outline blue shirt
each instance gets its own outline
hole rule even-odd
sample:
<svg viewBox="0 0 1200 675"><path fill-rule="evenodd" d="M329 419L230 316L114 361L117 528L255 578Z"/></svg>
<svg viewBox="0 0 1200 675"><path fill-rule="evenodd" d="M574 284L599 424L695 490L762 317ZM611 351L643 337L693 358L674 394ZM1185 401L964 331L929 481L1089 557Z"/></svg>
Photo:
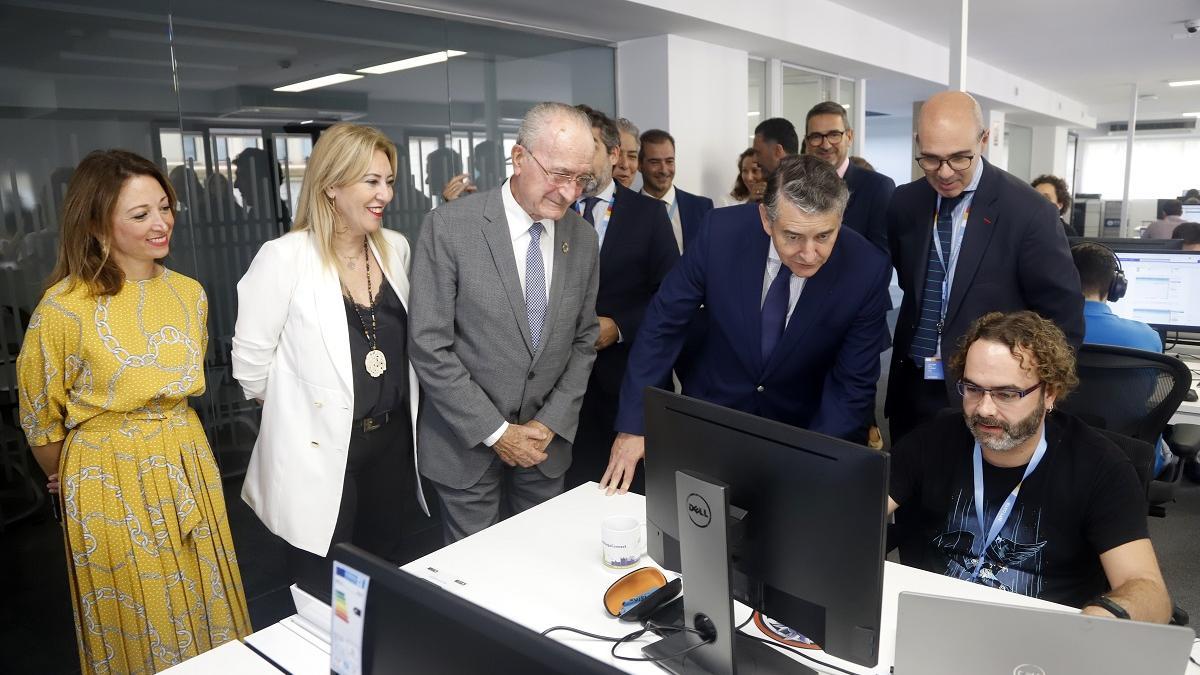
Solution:
<svg viewBox="0 0 1200 675"><path fill-rule="evenodd" d="M1084 343L1118 346L1162 353L1163 345L1158 333L1145 323L1115 316L1105 302L1086 300L1084 308L1085 330Z"/></svg>

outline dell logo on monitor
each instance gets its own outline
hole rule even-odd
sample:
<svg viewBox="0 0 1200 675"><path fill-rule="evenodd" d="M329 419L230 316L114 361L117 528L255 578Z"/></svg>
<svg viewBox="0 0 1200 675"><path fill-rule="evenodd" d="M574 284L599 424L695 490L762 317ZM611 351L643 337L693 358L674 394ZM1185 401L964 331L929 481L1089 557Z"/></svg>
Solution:
<svg viewBox="0 0 1200 675"><path fill-rule="evenodd" d="M1045 670L1038 666L1030 664L1022 664L1013 669L1012 675L1046 675Z"/></svg>
<svg viewBox="0 0 1200 675"><path fill-rule="evenodd" d="M703 497L696 493L692 493L688 495L687 504L687 509L689 517L694 524L698 527L703 528L707 527L711 521L711 514L709 505Z"/></svg>

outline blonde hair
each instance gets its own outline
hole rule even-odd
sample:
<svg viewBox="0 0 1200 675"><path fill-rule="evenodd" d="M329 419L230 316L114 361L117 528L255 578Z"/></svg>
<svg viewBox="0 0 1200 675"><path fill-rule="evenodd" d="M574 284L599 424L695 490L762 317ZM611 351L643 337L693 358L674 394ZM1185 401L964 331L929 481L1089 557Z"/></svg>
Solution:
<svg viewBox="0 0 1200 675"><path fill-rule="evenodd" d="M121 290L126 277L111 255L113 216L121 191L128 180L138 176L148 176L159 183L168 199L173 217L176 209L176 192L158 166L137 154L123 150L94 150L82 160L72 174L63 203L57 264L47 282L47 289L66 278L72 289L77 282L85 283L92 296L116 295Z"/></svg>
<svg viewBox="0 0 1200 675"><path fill-rule="evenodd" d="M396 174L398 158L396 146L384 133L373 127L342 122L323 132L310 155L300 192L292 231L311 231L315 245L324 264L333 267L340 274L348 271L334 249L337 221L335 202L326 194L329 189L353 184L367 174L375 150L382 151L390 163L392 174ZM388 248L381 229L369 235L381 257L380 263L386 267L389 261Z"/></svg>

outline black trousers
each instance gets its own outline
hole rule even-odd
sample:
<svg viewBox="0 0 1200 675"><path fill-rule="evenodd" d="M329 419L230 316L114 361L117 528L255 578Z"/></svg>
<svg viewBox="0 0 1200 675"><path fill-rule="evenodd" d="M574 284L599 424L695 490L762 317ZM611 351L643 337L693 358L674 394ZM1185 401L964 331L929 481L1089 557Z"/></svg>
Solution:
<svg viewBox="0 0 1200 675"><path fill-rule="evenodd" d="M906 357L892 370L890 375L895 381L889 383L889 395L888 405L891 414L888 418L892 446L912 430L933 418L950 405L946 390L946 383L941 380L925 380L923 368Z"/></svg>
<svg viewBox="0 0 1200 675"><path fill-rule="evenodd" d="M404 531L424 517L416 500L416 482L410 421L406 412L392 416L387 424L371 432L363 432L360 426L352 431L339 511L329 551L337 544L347 542L397 564L404 563ZM318 598L328 598L331 585L332 556L322 557L289 545L287 549L288 571L294 583Z"/></svg>

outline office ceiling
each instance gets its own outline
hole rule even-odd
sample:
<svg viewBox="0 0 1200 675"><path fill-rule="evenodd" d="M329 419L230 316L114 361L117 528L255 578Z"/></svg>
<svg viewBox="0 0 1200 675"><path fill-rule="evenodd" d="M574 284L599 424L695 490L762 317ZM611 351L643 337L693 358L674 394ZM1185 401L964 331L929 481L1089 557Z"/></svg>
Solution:
<svg viewBox="0 0 1200 675"><path fill-rule="evenodd" d="M1169 88L1166 81L1200 79L1200 32L1186 39L1173 39L1173 34L1185 34L1183 21L1200 18L1200 0L1151 0L1143 3L1126 0L976 0L970 3L968 49L970 56L1085 103L1099 122L1126 119L1129 111L1130 84L1137 82L1141 94L1158 97L1140 101L1139 119L1177 118L1183 112L1200 111L1200 87ZM958 0L832 0L843 6L872 16L937 43L948 44Z"/></svg>

